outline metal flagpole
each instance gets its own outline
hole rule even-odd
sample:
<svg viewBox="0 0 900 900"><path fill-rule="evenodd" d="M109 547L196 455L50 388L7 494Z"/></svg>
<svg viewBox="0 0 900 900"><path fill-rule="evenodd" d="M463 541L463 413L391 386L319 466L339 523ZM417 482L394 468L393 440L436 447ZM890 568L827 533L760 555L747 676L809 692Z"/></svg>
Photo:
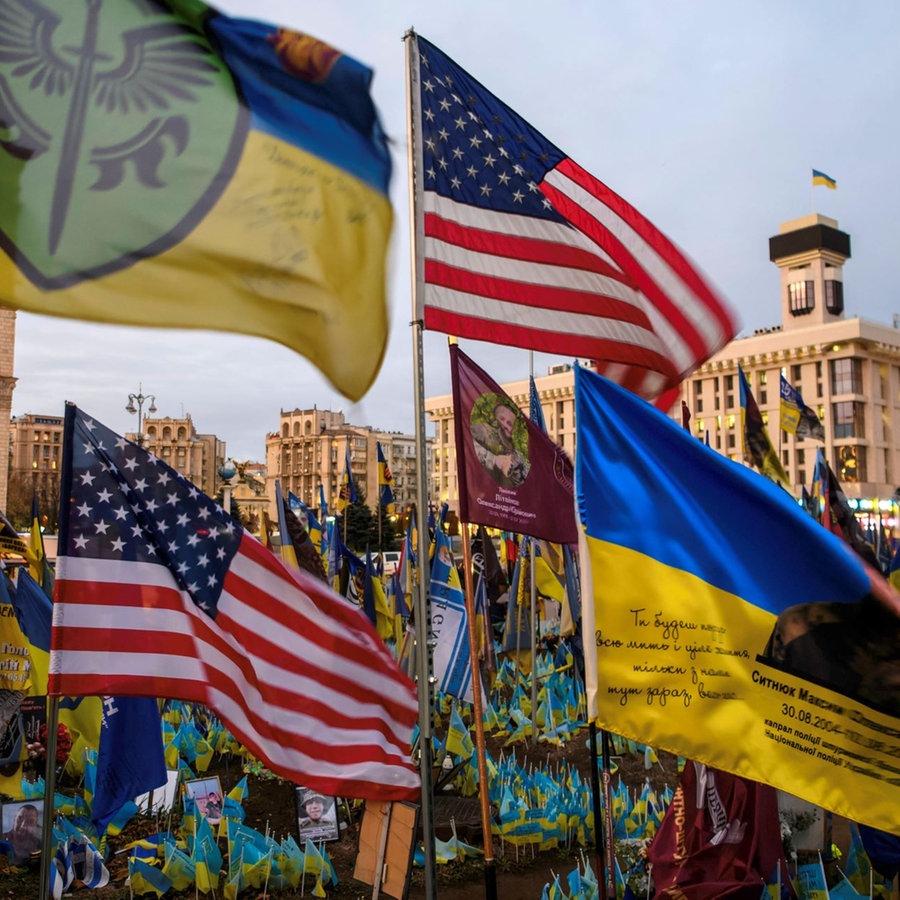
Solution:
<svg viewBox="0 0 900 900"><path fill-rule="evenodd" d="M470 647L471 674L473 690L473 714L475 725L477 764L480 788L479 792L484 850L485 900L496 900L497 896L496 870L491 830L491 818L483 716L482 685L477 648L477 627L471 561L471 552L468 523L461 523L463 540L462 544L465 585L464 595Z"/></svg>
<svg viewBox="0 0 900 900"><path fill-rule="evenodd" d="M436 898L436 867L433 783L433 698L434 682L432 658L431 623L429 598L430 568L427 527L427 449L425 431L423 345L423 323L418 317L420 289L424 282L424 263L418 249L424 242L424 227L417 210L421 210L421 187L416 184L415 160L422 155L421 133L416 125L420 117L418 50L414 32L410 30L405 34L407 79L407 126L411 256L415 419L416 473L417 547L419 566L419 579L414 596L415 623L417 640L416 667L419 707L419 743L421 788L421 815L424 851L424 884L426 900Z"/></svg>
<svg viewBox="0 0 900 900"><path fill-rule="evenodd" d="M608 800L604 809L601 803L600 779L598 775L597 730L595 722L589 722L589 743L591 762L591 779L592 799L594 815L594 831L595 853L598 870L598 888L599 900L607 900L606 880L603 876L605 869L604 858L605 835L609 827L606 821L607 815L601 816L601 809L605 813L611 808Z"/></svg>
<svg viewBox="0 0 900 900"><path fill-rule="evenodd" d="M344 500L344 507L341 512L343 529L343 542L346 547L347 542L348 518L348 510L350 505L350 501L352 472L350 466L350 437L348 433L346 437L345 460L345 468L347 480L347 496ZM342 485L339 494L344 490Z"/></svg>
<svg viewBox="0 0 900 900"><path fill-rule="evenodd" d="M536 715L537 707L537 657L538 621L536 579L536 562L537 542L533 536L530 542L530 601L531 607L530 611L531 623L531 704L532 740L536 742L538 732Z"/></svg>
<svg viewBox="0 0 900 900"><path fill-rule="evenodd" d="M532 536L531 541L530 568L530 599L531 607L530 611L531 639L531 701L532 741L536 742L538 733L536 713L537 709L537 662L538 620L536 580L536 554L537 548L536 539ZM529 351L529 370L530 374L529 385L533 381L534 365L534 356L533 351Z"/></svg>

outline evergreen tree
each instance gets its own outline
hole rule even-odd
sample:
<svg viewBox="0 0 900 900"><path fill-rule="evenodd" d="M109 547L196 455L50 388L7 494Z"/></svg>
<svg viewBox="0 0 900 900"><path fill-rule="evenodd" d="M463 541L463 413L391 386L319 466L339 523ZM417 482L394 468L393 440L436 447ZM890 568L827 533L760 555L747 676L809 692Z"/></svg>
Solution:
<svg viewBox="0 0 900 900"><path fill-rule="evenodd" d="M347 546L358 555L364 554L367 547L374 548L377 542L377 521L365 501L365 495L358 483L354 480L356 499L345 508L342 514L337 517L336 525L340 530L341 536ZM345 516L346 518L346 532L345 529Z"/></svg>

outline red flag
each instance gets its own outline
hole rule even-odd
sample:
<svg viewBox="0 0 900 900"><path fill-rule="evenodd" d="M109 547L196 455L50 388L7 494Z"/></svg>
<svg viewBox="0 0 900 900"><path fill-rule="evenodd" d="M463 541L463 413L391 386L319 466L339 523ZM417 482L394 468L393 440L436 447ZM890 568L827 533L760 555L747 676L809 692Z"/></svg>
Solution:
<svg viewBox="0 0 900 900"><path fill-rule="evenodd" d="M657 898L681 898L685 900L759 900L763 885L775 882L776 866L781 865L781 882L790 884L781 838L776 789L688 760L672 802L648 851Z"/></svg>
<svg viewBox="0 0 900 900"><path fill-rule="evenodd" d="M407 799L417 796L420 780L410 760L410 740L418 709L414 689L363 614L308 573L289 569L216 504L160 460L69 405L66 412L60 536L49 681L51 694L154 696L200 702L215 710L234 736L283 778L330 794L378 800Z"/></svg>
<svg viewBox="0 0 900 900"><path fill-rule="evenodd" d="M577 540L573 493L573 466L567 455L538 427L527 418L497 383L453 344L450 349L460 514L462 520L560 543L575 544Z"/></svg>
<svg viewBox="0 0 900 900"><path fill-rule="evenodd" d="M648 399L671 395L682 380L735 336L737 329L732 313L684 254L643 215L577 164L436 47L418 35L410 37L415 168L420 192L418 232L424 236L416 257L425 260L419 315L427 328L469 338L594 360L601 373Z"/></svg>

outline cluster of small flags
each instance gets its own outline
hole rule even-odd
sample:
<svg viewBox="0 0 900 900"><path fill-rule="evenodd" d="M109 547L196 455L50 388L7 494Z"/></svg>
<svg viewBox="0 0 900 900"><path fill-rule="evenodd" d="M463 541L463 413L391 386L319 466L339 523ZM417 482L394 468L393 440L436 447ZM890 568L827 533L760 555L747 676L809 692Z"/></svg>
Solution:
<svg viewBox="0 0 900 900"><path fill-rule="evenodd" d="M315 897L326 897L325 887L339 882L324 844L317 845L308 840L302 849L292 835L279 839L244 825L243 802L249 794L246 775L226 796L217 833L204 815L198 815L193 799L185 796L182 823L177 832L161 831L127 844L129 885L132 894L165 894L168 890L183 891L193 886L205 893L221 890L223 896L232 900L246 888L279 890L299 887ZM120 831L138 808L124 808L104 836L98 835L90 819L91 783L97 760L87 760L84 796L71 797L55 794L54 852L50 870L52 896L57 900L76 880L91 888L107 885L110 875L104 861L106 835ZM29 782L23 779L22 788L26 799L41 799L44 789L44 781ZM227 849L224 855L218 842L224 837Z"/></svg>
<svg viewBox="0 0 900 900"><path fill-rule="evenodd" d="M309 889L313 897L326 897L325 885L337 886L338 878L324 845L317 846L309 840L302 849L291 834L279 840L272 835L262 833L223 813L227 851L224 856L211 826L205 817L197 815L192 803L187 800L179 835L161 832L129 844L129 886L134 893L142 894L151 892L159 896L171 889L182 892L194 884L198 892L220 892L228 900L234 900L244 889L251 888L263 891L293 888Z"/></svg>
<svg viewBox="0 0 900 900"><path fill-rule="evenodd" d="M274 890L300 887L315 897L326 897L325 886L338 884L337 874L324 846L307 841L302 849L291 834L279 840L245 825L243 803L248 795L248 779L245 774L224 799L220 821L214 826L198 812L193 798L185 796L181 827L175 832L161 831L127 844L129 888L133 895L152 894L161 896L170 890L185 891L194 885L199 892L221 891L230 900L245 889ZM57 900L77 881L89 887L102 887L110 881L105 862L109 837L120 834L139 809L132 800L122 806L101 835L90 818L97 774L97 750L90 749L85 751L83 789L72 796L57 792L54 796L54 849L50 869L50 893ZM207 770L214 753L248 753L207 709L191 704L169 700L160 718L168 767L177 770L182 781ZM23 799L42 800L47 786L42 778L31 781L23 777L20 787ZM219 847L224 839L226 852Z"/></svg>
<svg viewBox="0 0 900 900"><path fill-rule="evenodd" d="M501 843L517 849L526 845L537 851L556 847L589 846L592 842L594 816L590 783L566 762L526 768L518 764L514 754L495 760L487 753L486 762L489 778L488 793L495 815L491 828ZM555 655L545 651L537 655L539 741L553 744L575 739L585 724L583 716L583 686L573 671L571 654L563 643ZM463 796L475 796L480 789L477 761L471 731L472 707L438 691L434 706L444 725L442 739L435 736L435 760L449 759L455 772L453 786ZM495 738L507 736L507 745L531 738L531 698L516 667L507 661L499 667L483 711L485 732ZM612 810L616 840L649 840L655 834L674 793L668 785L660 792L654 789L648 777L642 789L631 791L620 777L612 792ZM616 757L629 754L641 757L647 770L659 763L653 748L613 737Z"/></svg>

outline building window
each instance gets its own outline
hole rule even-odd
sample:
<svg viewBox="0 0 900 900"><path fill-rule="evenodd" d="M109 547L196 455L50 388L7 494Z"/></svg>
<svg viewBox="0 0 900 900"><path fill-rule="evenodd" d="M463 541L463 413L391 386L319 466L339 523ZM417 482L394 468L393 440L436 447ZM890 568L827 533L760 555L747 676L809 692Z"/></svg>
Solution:
<svg viewBox="0 0 900 900"><path fill-rule="evenodd" d="M837 359L831 361L832 394L862 393L862 368L860 360L851 358Z"/></svg>
<svg viewBox="0 0 900 900"><path fill-rule="evenodd" d="M835 439L851 437L864 437L865 429L864 404L859 402L849 401L833 403L833 433Z"/></svg>
<svg viewBox="0 0 900 900"><path fill-rule="evenodd" d="M758 385L758 400L759 404L767 404L767 371L761 371L757 373Z"/></svg>
<svg viewBox="0 0 900 900"><path fill-rule="evenodd" d="M842 281L836 280L826 280L824 284L825 288L825 297L826 309L830 314L839 315L843 313L844 307L843 288Z"/></svg>
<svg viewBox="0 0 900 900"><path fill-rule="evenodd" d="M736 438L734 433L729 433L727 437L727 444L728 448L736 448Z"/></svg>
<svg viewBox="0 0 900 900"><path fill-rule="evenodd" d="M798 469L797 479L799 484L805 485L806 481L806 474L805 469Z"/></svg>
<svg viewBox="0 0 900 900"><path fill-rule="evenodd" d="M727 375L724 377L726 396L726 408L730 408L734 406L734 375Z"/></svg>
<svg viewBox="0 0 900 900"><path fill-rule="evenodd" d="M792 365L790 372L791 382L793 387L800 389L802 379L801 366L799 365Z"/></svg>
<svg viewBox="0 0 900 900"><path fill-rule="evenodd" d="M810 280L790 283L787 285L790 313L795 316L799 316L811 313L815 306L815 301L814 282Z"/></svg>
<svg viewBox="0 0 900 900"><path fill-rule="evenodd" d="M881 364L878 367L878 395L877 399L884 400L888 398L888 380L889 374L887 365Z"/></svg>
<svg viewBox="0 0 900 900"><path fill-rule="evenodd" d="M835 461L840 480L845 483L855 483L867 481L866 464L866 447L843 446L835 448Z"/></svg>
<svg viewBox="0 0 900 900"><path fill-rule="evenodd" d="M823 397L823 369L821 361L817 361L815 365L816 375L816 397L819 398Z"/></svg>

